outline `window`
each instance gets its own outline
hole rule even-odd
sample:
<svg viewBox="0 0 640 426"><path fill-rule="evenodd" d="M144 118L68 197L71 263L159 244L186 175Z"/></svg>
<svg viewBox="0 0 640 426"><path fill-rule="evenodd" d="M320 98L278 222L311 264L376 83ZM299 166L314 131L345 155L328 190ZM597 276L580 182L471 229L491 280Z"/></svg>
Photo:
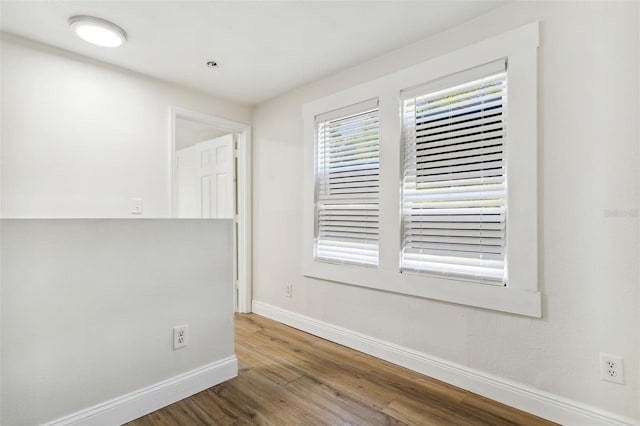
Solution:
<svg viewBox="0 0 640 426"><path fill-rule="evenodd" d="M541 294L538 288L538 163L537 84L539 23L532 23L446 54L304 104L305 169L303 265L303 275L332 282L535 317L541 317Z"/></svg>
<svg viewBox="0 0 640 426"><path fill-rule="evenodd" d="M505 257L505 226L506 214L505 149L507 78L505 61L500 61L448 77L447 80L456 79L461 83L435 89L431 84L406 91L402 94L404 162L402 190L402 237L401 270L405 272L431 273L449 277L457 277L483 283L501 285L506 284Z"/></svg>
<svg viewBox="0 0 640 426"><path fill-rule="evenodd" d="M379 114L377 99L316 116L316 127L317 152L316 173L315 259L323 261L374 266L378 264L379 142Z"/></svg>

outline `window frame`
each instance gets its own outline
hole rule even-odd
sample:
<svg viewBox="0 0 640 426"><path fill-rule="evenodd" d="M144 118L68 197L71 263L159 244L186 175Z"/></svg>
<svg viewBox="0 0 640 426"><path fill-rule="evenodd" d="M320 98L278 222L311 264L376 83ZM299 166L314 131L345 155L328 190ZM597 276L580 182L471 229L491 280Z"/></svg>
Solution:
<svg viewBox="0 0 640 426"><path fill-rule="evenodd" d="M538 288L538 214L537 191L538 123L537 114L539 23L535 22L527 25L351 88L305 104L303 108L304 126L304 143L303 270L304 276L391 292L534 317L541 317L541 294ZM508 132L506 143L508 220L506 236L508 281L507 286L490 286L458 279L400 273L401 227L401 205L400 187L402 180L401 97L401 91L449 76L500 59L507 59L509 84L508 99ZM339 265L314 261L315 162L315 116L372 98L379 98L380 120L380 158L379 263L377 269L351 265Z"/></svg>
<svg viewBox="0 0 640 426"><path fill-rule="evenodd" d="M320 237L320 212L324 210L320 208L321 201L320 198L320 176L326 173L318 171L321 146L319 131L321 123L325 124L335 120L339 120L354 116L361 115L371 111L377 111L378 123L380 119L379 114L379 100L375 98L322 114L314 118L315 123L314 128L315 138L314 145L315 153L314 162L315 190L314 201L315 205L314 216L314 261L335 264L360 266L374 268L378 268L378 262L372 263L352 261L344 259L325 257L319 256L318 252ZM374 202L369 204L379 204L379 190ZM379 172L379 130L378 132L378 174ZM379 242L377 245L376 256L379 256ZM361 199L356 204L365 204ZM322 143L326 144L326 140Z"/></svg>

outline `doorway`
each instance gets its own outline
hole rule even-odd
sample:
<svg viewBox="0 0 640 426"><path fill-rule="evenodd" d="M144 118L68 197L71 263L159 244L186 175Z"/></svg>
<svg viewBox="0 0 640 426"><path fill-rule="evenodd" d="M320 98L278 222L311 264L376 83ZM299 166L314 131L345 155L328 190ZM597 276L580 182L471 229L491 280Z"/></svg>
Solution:
<svg viewBox="0 0 640 426"><path fill-rule="evenodd" d="M170 164L171 218L227 218L233 220L234 262L234 304L236 312L247 313L251 312L251 188L250 153L251 129L248 124L236 122L176 107L170 107Z"/></svg>

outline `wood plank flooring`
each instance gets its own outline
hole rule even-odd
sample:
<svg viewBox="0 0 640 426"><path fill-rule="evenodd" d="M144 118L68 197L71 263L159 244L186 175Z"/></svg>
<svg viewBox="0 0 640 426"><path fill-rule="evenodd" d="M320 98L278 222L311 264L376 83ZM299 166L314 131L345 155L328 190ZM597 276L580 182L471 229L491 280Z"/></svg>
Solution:
<svg viewBox="0 0 640 426"><path fill-rule="evenodd" d="M547 425L552 423L428 377L311 335L254 314L236 315L235 326L236 336L235 345L240 367L238 377L131 422L128 426L209 425L229 425L252 424L275 425L444 425Z"/></svg>

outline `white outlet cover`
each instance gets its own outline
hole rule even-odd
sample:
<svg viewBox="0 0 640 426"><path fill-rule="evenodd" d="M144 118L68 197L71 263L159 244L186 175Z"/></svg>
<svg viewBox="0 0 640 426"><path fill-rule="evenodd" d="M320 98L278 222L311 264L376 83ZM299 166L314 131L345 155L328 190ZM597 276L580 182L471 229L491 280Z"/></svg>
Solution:
<svg viewBox="0 0 640 426"><path fill-rule="evenodd" d="M624 384L624 367L623 358L619 356L604 353L600 353L600 371L602 380L620 384Z"/></svg>
<svg viewBox="0 0 640 426"><path fill-rule="evenodd" d="M188 325L182 325L173 327L173 348L174 350L182 348L188 346Z"/></svg>

